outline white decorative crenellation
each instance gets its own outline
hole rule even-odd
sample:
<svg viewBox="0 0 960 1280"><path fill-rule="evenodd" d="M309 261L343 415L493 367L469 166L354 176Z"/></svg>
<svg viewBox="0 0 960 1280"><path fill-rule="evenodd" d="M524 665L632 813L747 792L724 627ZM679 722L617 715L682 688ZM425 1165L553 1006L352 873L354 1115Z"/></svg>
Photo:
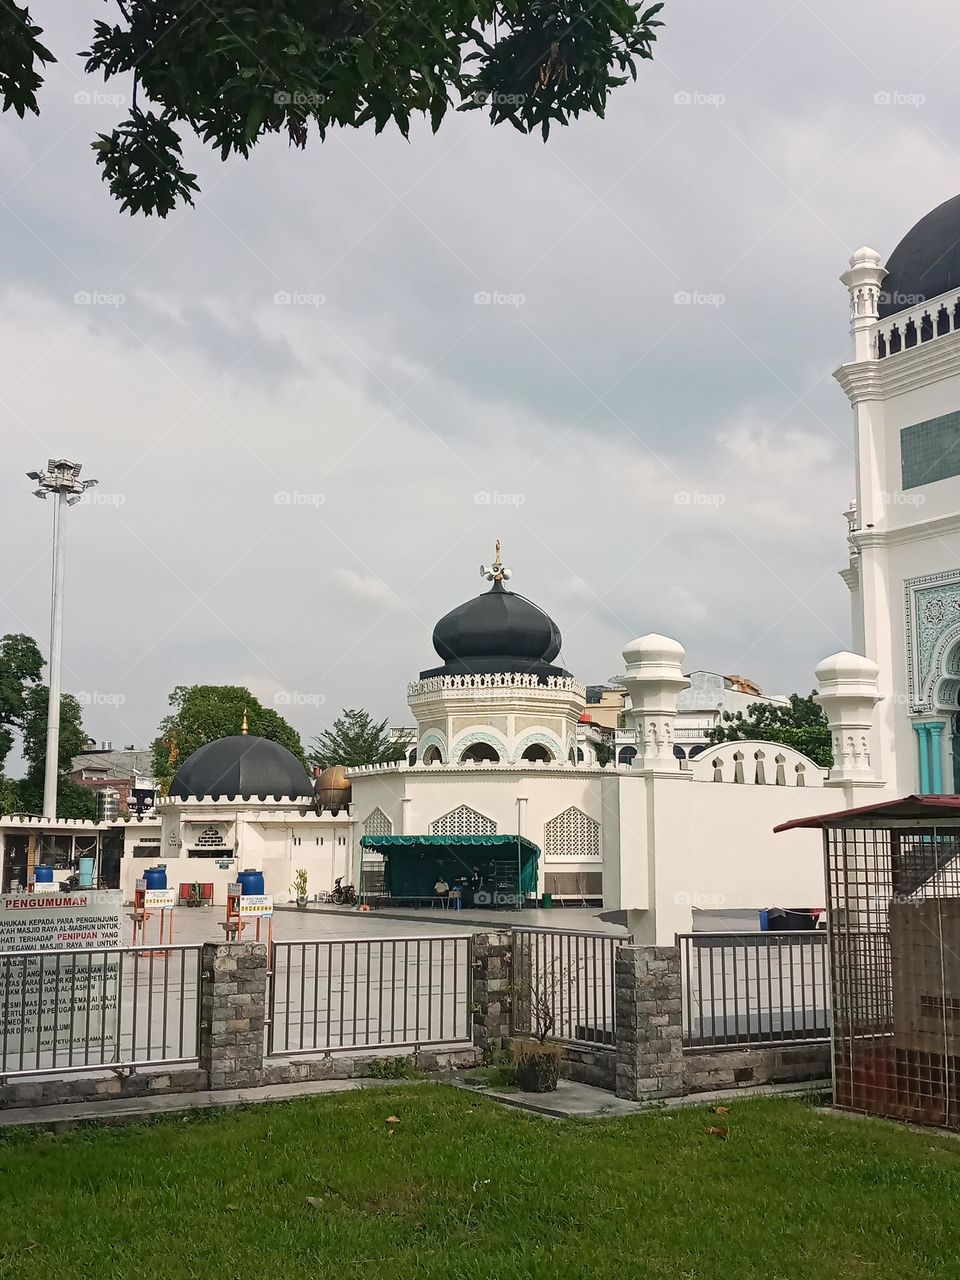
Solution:
<svg viewBox="0 0 960 1280"><path fill-rule="evenodd" d="M871 358L881 360L921 346L960 330L960 291L952 290L875 322L871 332Z"/></svg>
<svg viewBox="0 0 960 1280"><path fill-rule="evenodd" d="M688 764L694 781L740 785L775 786L799 788L823 788L828 771L800 752L785 745L766 741L735 741L709 747Z"/></svg>
<svg viewBox="0 0 960 1280"><path fill-rule="evenodd" d="M408 687L408 700L425 695L462 691L470 693L480 690L520 689L534 691L565 692L572 693L585 697L586 691L585 686L571 677L548 676L543 678L531 673L489 673L440 676L434 676L410 683Z"/></svg>

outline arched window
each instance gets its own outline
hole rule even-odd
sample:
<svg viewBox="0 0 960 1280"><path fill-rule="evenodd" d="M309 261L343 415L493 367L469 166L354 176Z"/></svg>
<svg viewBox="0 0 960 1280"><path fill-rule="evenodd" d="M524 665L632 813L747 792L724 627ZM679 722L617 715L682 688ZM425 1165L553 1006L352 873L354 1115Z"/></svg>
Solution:
<svg viewBox="0 0 960 1280"><path fill-rule="evenodd" d="M553 761L553 757L551 753L545 745L541 743L533 743L524 750L520 759L527 761L537 763L549 763Z"/></svg>
<svg viewBox="0 0 960 1280"><path fill-rule="evenodd" d="M637 756L637 747L629 745L620 748L618 755L618 764L632 766Z"/></svg>
<svg viewBox="0 0 960 1280"><path fill-rule="evenodd" d="M476 742L467 747L460 756L460 763L499 762L500 758L499 754L491 744L484 742Z"/></svg>
<svg viewBox="0 0 960 1280"><path fill-rule="evenodd" d="M423 755L423 764L428 766L435 764L442 763L442 758L440 750L434 743L428 746Z"/></svg>

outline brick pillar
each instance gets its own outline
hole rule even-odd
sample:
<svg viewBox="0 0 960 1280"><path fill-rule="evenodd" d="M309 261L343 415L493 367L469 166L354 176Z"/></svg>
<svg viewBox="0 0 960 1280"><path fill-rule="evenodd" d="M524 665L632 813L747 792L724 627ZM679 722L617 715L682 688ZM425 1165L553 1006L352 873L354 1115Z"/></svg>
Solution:
<svg viewBox="0 0 960 1280"><path fill-rule="evenodd" d="M199 1056L201 1070L207 1073L210 1089L239 1088L263 1084L264 1042L264 1023L266 1008L267 947L258 943L205 943L202 950L201 973L201 1018Z"/></svg>
<svg viewBox="0 0 960 1280"><path fill-rule="evenodd" d="M473 1042L482 1049L487 1060L507 1045L510 1031L511 933L475 933L473 940Z"/></svg>
<svg viewBox="0 0 960 1280"><path fill-rule="evenodd" d="M681 1095L684 1091L684 1066L681 1035L681 986L679 949L674 947L622 946L616 954L616 1095L629 1100L647 1100Z"/></svg>

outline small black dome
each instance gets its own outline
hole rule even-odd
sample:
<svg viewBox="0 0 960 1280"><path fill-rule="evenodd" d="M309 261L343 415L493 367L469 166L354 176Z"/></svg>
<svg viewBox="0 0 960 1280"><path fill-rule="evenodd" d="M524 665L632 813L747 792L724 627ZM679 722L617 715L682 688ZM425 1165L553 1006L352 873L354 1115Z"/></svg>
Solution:
<svg viewBox="0 0 960 1280"><path fill-rule="evenodd" d="M191 754L178 769L170 788L169 796L184 799L209 797L216 799L279 797L297 799L312 797L312 784L303 764L286 748L270 739L244 734L220 738L204 745Z"/></svg>
<svg viewBox="0 0 960 1280"><path fill-rule="evenodd" d="M960 194L945 202L924 216L903 238L891 255L887 263L888 273L884 280L879 302L879 314L881 318L895 314L948 291L960 288Z"/></svg>
<svg viewBox="0 0 960 1280"><path fill-rule="evenodd" d="M455 608L438 622L433 632L433 645L445 665L421 673L421 679L434 675L525 672L541 675L568 675L565 671L550 665L561 649L561 636L557 625L543 610L525 598L505 589L500 581L495 581L491 590Z"/></svg>

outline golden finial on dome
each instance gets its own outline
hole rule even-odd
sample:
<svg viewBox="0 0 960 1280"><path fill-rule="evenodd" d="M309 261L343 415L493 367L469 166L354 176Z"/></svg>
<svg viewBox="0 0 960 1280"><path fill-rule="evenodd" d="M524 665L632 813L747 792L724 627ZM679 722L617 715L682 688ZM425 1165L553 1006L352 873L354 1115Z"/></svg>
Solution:
<svg viewBox="0 0 960 1280"><path fill-rule="evenodd" d="M247 710L244 706L241 729L241 735L248 735L248 725Z"/></svg>
<svg viewBox="0 0 960 1280"><path fill-rule="evenodd" d="M501 543L498 538L495 543L495 560L490 567L481 564L480 568L481 576L489 581L502 582L509 579L512 575L512 571L503 565L501 559Z"/></svg>

